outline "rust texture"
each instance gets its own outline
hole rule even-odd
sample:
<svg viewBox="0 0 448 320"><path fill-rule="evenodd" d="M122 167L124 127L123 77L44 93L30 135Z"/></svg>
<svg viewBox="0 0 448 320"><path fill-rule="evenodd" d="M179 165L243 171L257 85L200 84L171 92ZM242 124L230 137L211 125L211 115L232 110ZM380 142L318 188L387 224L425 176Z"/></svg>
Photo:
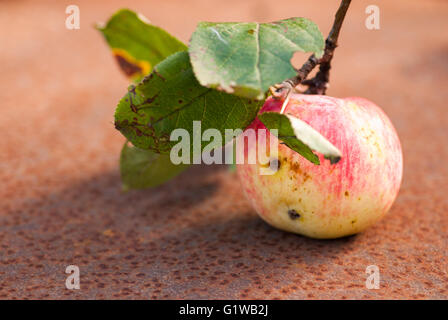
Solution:
<svg viewBox="0 0 448 320"><path fill-rule="evenodd" d="M448 77L448 45L446 39L448 4L443 1L381 1L381 30L369 31L364 26L366 1L354 1L344 23L332 67L330 95L341 97L358 95L368 98L382 107L395 125L403 145L405 164L404 180L397 200L386 218L362 234L334 241L317 241L275 230L259 219L244 197L236 177L221 166L196 166L162 187L152 190L121 193L117 159L124 139L113 127L113 110L129 84L117 66L100 34L92 26L94 22L104 21L119 7L129 7L144 13L154 22L187 42L198 21L270 21L298 14L315 20L326 35L338 4L333 1L174 1L76 1L81 10L81 30L65 30L65 3L50 1L2 1L0 5L0 132L0 299L42 298L47 299L109 298L152 299L179 298L382 299L389 298L448 299L448 164ZM65 289L65 267L78 264L81 274L81 290ZM366 268L377 264L381 273L380 290L366 290Z"/></svg>

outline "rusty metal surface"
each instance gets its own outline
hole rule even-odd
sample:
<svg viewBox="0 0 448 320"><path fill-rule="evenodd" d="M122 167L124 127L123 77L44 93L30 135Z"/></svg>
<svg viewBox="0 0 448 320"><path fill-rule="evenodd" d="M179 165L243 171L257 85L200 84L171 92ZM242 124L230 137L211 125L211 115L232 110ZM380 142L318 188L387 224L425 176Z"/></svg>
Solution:
<svg viewBox="0 0 448 320"><path fill-rule="evenodd" d="M448 45L446 37L448 5L443 1L382 1L380 5L382 21L381 30L369 31L364 28L365 8L371 2L357 1L351 9L336 52L330 96L363 96L382 106L395 125L403 145L405 164L404 180L397 200L388 216L364 233L348 238L330 241L317 241L275 230L260 220L244 198L236 177L220 166L194 167L175 180L157 189L123 194L120 190L117 162L123 139L113 128L112 117L115 104L125 91L127 82L119 72L105 44L91 25L97 21L103 21L117 8L127 6L145 13L150 19L186 41L199 20L253 20L266 21L289 17L295 11L316 21L326 34L336 5L334 1L241 1L226 3L199 1L134 1L76 1L81 10L81 30L71 31L64 28L65 4L53 1L1 1L0 6L0 130L0 299L42 298L47 299L109 298L154 299L177 298L242 298L319 299L448 298L448 167L446 163L448 156ZM67 290L65 268L69 264L79 265L81 274L81 290ZM365 267L377 264L381 273L380 290L367 290Z"/></svg>

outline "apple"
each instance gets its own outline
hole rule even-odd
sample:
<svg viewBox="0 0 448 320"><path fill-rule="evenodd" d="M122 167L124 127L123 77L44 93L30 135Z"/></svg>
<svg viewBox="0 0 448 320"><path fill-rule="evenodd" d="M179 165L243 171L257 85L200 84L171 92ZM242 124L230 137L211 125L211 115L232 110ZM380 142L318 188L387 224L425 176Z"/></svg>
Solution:
<svg viewBox="0 0 448 320"><path fill-rule="evenodd" d="M277 159L270 160L277 165L269 167L274 171L271 175L260 175L260 168L267 164L249 164L245 161L237 166L237 172L245 194L261 218L271 225L279 229L315 238L325 239L343 237L361 232L384 216L392 205L398 193L402 177L403 163L400 141L392 124L384 112L373 103L363 98L353 97L343 99L319 95L292 94L284 112L302 120L318 131L342 152L342 158L338 163L332 164L319 154L320 165L313 164L285 145L280 142ZM269 97L259 113L271 111L280 112L283 101ZM248 128L268 130L257 117ZM244 158L248 157L251 152L256 152L256 146L245 145ZM264 135L257 135L257 140L264 136L267 144L276 137L268 132Z"/></svg>

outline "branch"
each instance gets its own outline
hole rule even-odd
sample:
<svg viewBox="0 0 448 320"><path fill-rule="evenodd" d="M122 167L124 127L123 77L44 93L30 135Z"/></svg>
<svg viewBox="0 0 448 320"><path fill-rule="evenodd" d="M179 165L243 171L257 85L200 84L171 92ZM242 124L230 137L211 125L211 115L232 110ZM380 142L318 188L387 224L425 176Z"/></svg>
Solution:
<svg viewBox="0 0 448 320"><path fill-rule="evenodd" d="M319 71L313 79L309 80L308 84L309 88L305 93L314 94L325 94L326 90L328 86L329 78L329 72L331 68L331 61L333 57L334 51L337 46L337 43L341 27L347 12L348 8L350 4L351 0L342 1L342 2L335 16L335 20L332 28L326 42L325 52L319 67Z"/></svg>
<svg viewBox="0 0 448 320"><path fill-rule="evenodd" d="M331 30L326 40L324 52L323 56L318 60L313 53L298 71L296 76L286 80L282 83L274 86L274 90L270 90L273 96L279 98L284 96L285 88L289 92L300 84L304 84L309 86L308 90L304 93L315 94L325 94L326 88L328 87L329 75L329 71L331 68L331 62L337 43L340 31L342 25L351 1L352 0L342 0L342 1L335 15L335 19ZM319 70L315 77L309 80L305 80L308 75L318 64L319 66Z"/></svg>

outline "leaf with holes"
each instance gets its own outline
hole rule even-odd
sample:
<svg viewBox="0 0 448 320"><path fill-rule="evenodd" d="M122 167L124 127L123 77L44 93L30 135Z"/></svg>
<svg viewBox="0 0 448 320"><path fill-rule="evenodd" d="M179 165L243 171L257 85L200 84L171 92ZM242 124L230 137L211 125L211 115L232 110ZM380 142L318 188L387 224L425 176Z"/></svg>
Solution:
<svg viewBox="0 0 448 320"><path fill-rule="evenodd" d="M192 36L189 47L189 53L196 77L203 86L214 88L237 95L249 98L263 99L269 87L297 75L290 61L294 52L298 51L307 52L312 52L319 58L323 53L325 43L323 37L316 24L306 18L292 18L270 23L220 23L200 22Z"/></svg>
<svg viewBox="0 0 448 320"><path fill-rule="evenodd" d="M126 142L123 147L120 158L120 168L123 187L124 190L135 189L140 189L158 186L171 179L190 166L182 164L176 165L171 162L168 155L164 155L156 153L150 150L146 150L135 147Z"/></svg>
<svg viewBox="0 0 448 320"><path fill-rule="evenodd" d="M341 152L323 136L309 125L303 121L290 115L277 113L278 112L265 112L257 116L269 130L276 129L278 130L278 138L285 143L288 147L297 152L312 163L319 165L320 163L318 156L312 152L313 150L323 154L325 158L330 160L331 164L337 163L341 158Z"/></svg>
<svg viewBox="0 0 448 320"><path fill-rule="evenodd" d="M122 70L131 79L137 81L150 72L154 66L175 52L183 51L187 50L186 45L162 29L149 23L147 19L141 15L127 9L122 9L115 13L109 20L104 27L98 26L97 28L101 31L112 50L113 54Z"/></svg>
<svg viewBox="0 0 448 320"><path fill-rule="evenodd" d="M131 86L128 93L119 102L115 115L115 124L117 129L137 147L151 150L155 152L167 154L179 142L169 140L173 129L184 129L194 141L190 145L190 153L193 154L194 142L201 141L202 132L208 129L217 129L224 138L226 129L244 129L255 117L263 102L246 99L201 86L197 81L193 73L187 52L179 52L169 57L155 67L152 73L136 86ZM193 121L201 121L201 130L198 135L194 128ZM204 148L200 145L199 153ZM195 148L194 156L198 155ZM227 141L222 141L222 145Z"/></svg>

